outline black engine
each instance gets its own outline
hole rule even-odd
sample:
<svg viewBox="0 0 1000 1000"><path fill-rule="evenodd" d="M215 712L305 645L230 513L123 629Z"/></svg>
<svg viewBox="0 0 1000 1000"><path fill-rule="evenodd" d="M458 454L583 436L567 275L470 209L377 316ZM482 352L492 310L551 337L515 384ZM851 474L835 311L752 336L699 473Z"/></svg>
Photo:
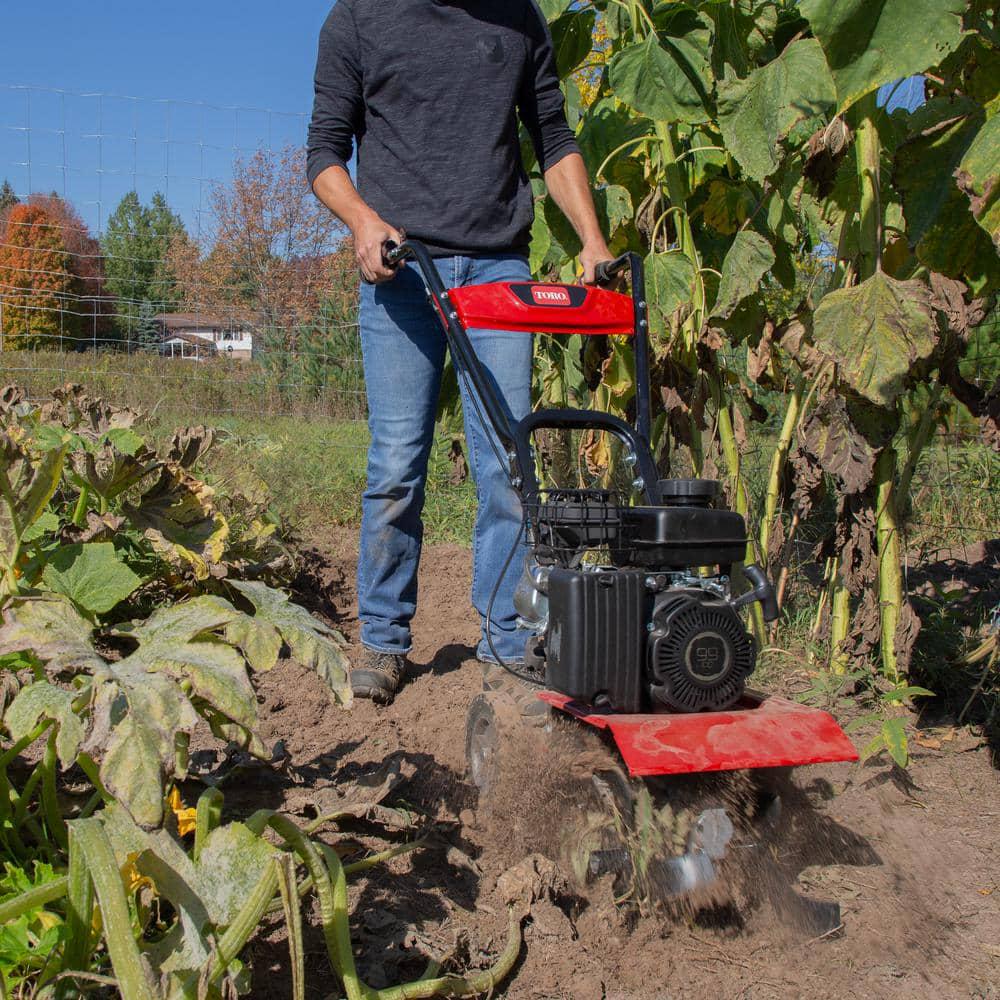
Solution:
<svg viewBox="0 0 1000 1000"><path fill-rule="evenodd" d="M731 566L744 559L748 540L741 515L712 506L719 484L701 480L673 480L660 483L662 506L634 508L607 491L551 491L528 509L533 535L533 556L515 599L523 624L535 633L529 644L529 665L544 672L544 684L579 701L631 713L648 711L657 705L681 712L719 711L738 703L756 663L757 645L740 619L739 608L761 600L766 620L776 616L773 590L759 567L749 566L744 570L753 590L733 600L729 592Z"/></svg>

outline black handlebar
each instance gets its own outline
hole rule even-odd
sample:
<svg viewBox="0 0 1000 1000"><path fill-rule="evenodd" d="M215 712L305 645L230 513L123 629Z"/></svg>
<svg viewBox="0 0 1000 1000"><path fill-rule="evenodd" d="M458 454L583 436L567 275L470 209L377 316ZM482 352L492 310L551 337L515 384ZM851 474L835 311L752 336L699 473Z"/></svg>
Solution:
<svg viewBox="0 0 1000 1000"><path fill-rule="evenodd" d="M595 283L599 285L606 285L611 283L615 275L630 266L631 256L628 252L610 261L603 261L597 264L595 270Z"/></svg>
<svg viewBox="0 0 1000 1000"><path fill-rule="evenodd" d="M393 240L388 240L383 244L382 251L382 261L385 266L393 269L399 266L411 254L407 247L398 245Z"/></svg>
<svg viewBox="0 0 1000 1000"><path fill-rule="evenodd" d="M596 265L595 272L595 284L600 285L606 285L611 283L616 275L630 266L631 256L628 252L612 260L603 261ZM385 266L394 269L413 254L411 248L406 245L399 245L390 239L382 245L382 261Z"/></svg>

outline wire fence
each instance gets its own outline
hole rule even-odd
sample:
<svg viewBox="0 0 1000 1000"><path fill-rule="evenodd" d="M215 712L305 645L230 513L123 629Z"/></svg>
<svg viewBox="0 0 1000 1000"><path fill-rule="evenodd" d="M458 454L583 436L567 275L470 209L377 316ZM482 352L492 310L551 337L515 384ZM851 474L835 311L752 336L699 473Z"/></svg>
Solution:
<svg viewBox="0 0 1000 1000"><path fill-rule="evenodd" d="M357 280L338 225L313 199L305 183L301 150L309 117L304 113L0 84L0 294L0 374L41 396L68 379L133 405L189 418L295 416L358 422L366 417L360 350L354 311Z"/></svg>
<svg viewBox="0 0 1000 1000"><path fill-rule="evenodd" d="M89 391L181 423L223 420L238 424L280 419L330 422L329 447L363 450L366 406L359 334L355 318L357 275L343 231L314 200L304 179L302 147L307 126L306 113L0 85L0 294L0 382L17 382L37 399L67 381L82 383ZM932 441L914 479L917 502L906 528L918 547L993 537L1000 522L1000 470L995 454L980 446L976 424L958 418ZM1000 310L977 330L961 370L968 380L987 390L1000 372ZM750 481L766 484L776 428L748 422L742 463Z"/></svg>

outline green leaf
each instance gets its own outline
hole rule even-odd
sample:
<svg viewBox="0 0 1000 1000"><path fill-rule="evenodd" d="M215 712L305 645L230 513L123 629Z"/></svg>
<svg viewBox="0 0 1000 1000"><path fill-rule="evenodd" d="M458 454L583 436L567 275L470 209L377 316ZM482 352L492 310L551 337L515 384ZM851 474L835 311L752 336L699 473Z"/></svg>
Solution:
<svg viewBox="0 0 1000 1000"><path fill-rule="evenodd" d="M898 148L895 156L893 179L902 197L907 238L919 261L931 270L967 281L975 290L1000 282L1000 265L995 248L974 217L969 198L958 185L956 173L985 120L981 107L966 97L934 98L912 115L908 122L911 134Z"/></svg>
<svg viewBox="0 0 1000 1000"><path fill-rule="evenodd" d="M259 881L275 851L274 847L240 823L231 823L212 831L206 841L196 866L197 877L202 898L206 901L211 918L217 926L227 927L240 911L250 892Z"/></svg>
<svg viewBox="0 0 1000 1000"><path fill-rule="evenodd" d="M57 726L56 749L60 761L64 768L70 767L75 761L80 744L84 737L83 725L73 710L74 695L69 691L57 687L46 681L38 681L22 689L6 711L3 720L13 741L17 742L32 732L42 719L52 719Z"/></svg>
<svg viewBox="0 0 1000 1000"><path fill-rule="evenodd" d="M591 176L601 180L615 180L615 168L617 164L630 162L638 145L631 145L617 155L605 170L605 176L597 177L597 172L612 153L624 144L652 133L652 123L631 113L618 101L612 97L603 97L590 108L583 120L577 138L578 144Z"/></svg>
<svg viewBox="0 0 1000 1000"><path fill-rule="evenodd" d="M189 683L193 694L203 699L228 718L249 729L256 724L256 701L242 658L234 649L210 636L197 640L202 634L227 625L241 614L220 598L200 597L179 605L159 610L148 620L128 633L140 641L140 648L120 663L119 668L138 668L150 672L164 672L176 680Z"/></svg>
<svg viewBox="0 0 1000 1000"><path fill-rule="evenodd" d="M837 90L840 112L887 82L917 74L937 65L960 44L962 36L962 16L966 7L966 0L802 0L799 7L823 47Z"/></svg>
<svg viewBox="0 0 1000 1000"><path fill-rule="evenodd" d="M881 734L885 745L895 763L901 768L906 768L909 762L908 753L908 741L905 729L906 721L903 717L886 719L883 724Z"/></svg>
<svg viewBox="0 0 1000 1000"><path fill-rule="evenodd" d="M972 142L961 161L956 176L959 186L969 197L973 214L979 224L987 233L996 248L1000 250L1000 114L988 119Z"/></svg>
<svg viewBox="0 0 1000 1000"><path fill-rule="evenodd" d="M89 543L61 546L53 553L42 574L43 581L50 589L67 597L85 611L94 614L106 614L135 591L142 583L141 578L129 568L119 556L112 543Z"/></svg>
<svg viewBox="0 0 1000 1000"><path fill-rule="evenodd" d="M123 805L142 827L152 828L162 824L164 803L164 771L160 742L154 728L146 724L131 711L115 727L111 735L100 766L100 777L105 786Z"/></svg>
<svg viewBox="0 0 1000 1000"><path fill-rule="evenodd" d="M749 230L741 230L736 236L723 262L722 273L718 295L712 314L723 319L728 319L742 302L757 291L763 278L775 263L775 254L769 242L761 235Z"/></svg>
<svg viewBox="0 0 1000 1000"><path fill-rule="evenodd" d="M843 731L848 734L855 732L864 727L881 718L881 716L876 714L871 714L860 717L851 720L843 726ZM853 701L849 704L854 705Z"/></svg>
<svg viewBox="0 0 1000 1000"><path fill-rule="evenodd" d="M159 555L176 568L190 570L198 581L209 577L209 565L221 561L229 533L228 521L213 507L214 492L209 486L186 473L180 466L164 466L137 500L123 505L123 513L145 536Z"/></svg>
<svg viewBox="0 0 1000 1000"><path fill-rule="evenodd" d="M45 599L33 599L29 601L15 601L5 609L0 634L0 657L9 653L30 651L53 672L96 672L104 669L105 661L95 649L91 641L92 626L67 599L61 596Z"/></svg>
<svg viewBox="0 0 1000 1000"><path fill-rule="evenodd" d="M219 597L203 596L178 605L158 610L148 621L116 629L116 634L133 638L140 646L119 662L104 665L93 710L94 720L88 743L108 746L101 763L101 777L141 826L154 827L162 821L166 777L173 772L177 733L192 733L198 720L195 704L207 718L228 720L246 734L251 751L260 748L252 733L257 723L256 701L243 658L230 646L220 640L215 633L245 616Z"/></svg>
<svg viewBox="0 0 1000 1000"><path fill-rule="evenodd" d="M703 123L710 119L706 81L710 74L706 51L686 39L660 39L651 33L645 41L628 46L617 53L609 62L609 82L614 95L634 110L653 120L667 122Z"/></svg>
<svg viewBox="0 0 1000 1000"><path fill-rule="evenodd" d="M608 389L617 405L621 408L632 397L634 389L634 354L631 346L627 343L617 339L613 342L611 355L604 364L602 384Z"/></svg>
<svg viewBox="0 0 1000 1000"><path fill-rule="evenodd" d="M537 0L538 6L545 17L548 21L553 21L562 14L570 4L571 0Z"/></svg>
<svg viewBox="0 0 1000 1000"><path fill-rule="evenodd" d="M543 207L545 222L550 234L550 250L549 263L555 262L560 263L570 260L578 255L582 247L579 237L575 230L552 197L545 198Z"/></svg>
<svg viewBox="0 0 1000 1000"><path fill-rule="evenodd" d="M937 344L936 324L928 287L920 280L899 281L880 272L859 285L831 292L824 297L814 316L813 341L816 348L837 364L840 378L857 393L879 406L890 407L905 388L907 378L914 364L929 357Z"/></svg>
<svg viewBox="0 0 1000 1000"><path fill-rule="evenodd" d="M38 541L47 535L51 535L58 531L61 525L60 518L52 511L46 510L22 533L22 543L31 544Z"/></svg>
<svg viewBox="0 0 1000 1000"><path fill-rule="evenodd" d="M985 119L982 109L968 98L934 97L911 115L907 122L910 134L900 145L896 153L892 179L902 194L908 236L912 245L917 244L938 220L943 207L957 187L954 174Z"/></svg>
<svg viewBox="0 0 1000 1000"><path fill-rule="evenodd" d="M872 757L876 755L886 748L885 737L884 732L880 731L860 752L859 757L862 764Z"/></svg>
<svg viewBox="0 0 1000 1000"><path fill-rule="evenodd" d="M240 616L240 612L224 599L213 595L204 595L182 603L159 609L147 620L118 626L114 631L116 635L133 637L139 643L167 642L172 641L188 642L205 633L217 630Z"/></svg>
<svg viewBox="0 0 1000 1000"><path fill-rule="evenodd" d="M903 686L892 690L882 695L882 700L888 702L899 702L917 697L936 697L936 694L928 689L917 686Z"/></svg>
<svg viewBox="0 0 1000 1000"><path fill-rule="evenodd" d="M134 456L145 447L146 443L143 437L130 428L121 427L110 429L106 434L106 438L118 451L130 456Z"/></svg>
<svg viewBox="0 0 1000 1000"><path fill-rule="evenodd" d="M529 265L532 272L536 276L540 275L544 263L552 245L551 235L543 211L536 211L531 236Z"/></svg>
<svg viewBox="0 0 1000 1000"><path fill-rule="evenodd" d="M607 225L606 231L610 240L614 235L620 226L632 220L633 208L631 196L625 188L618 185L610 185L595 192L595 201L601 218L606 221Z"/></svg>
<svg viewBox="0 0 1000 1000"><path fill-rule="evenodd" d="M719 233L726 235L735 234L753 211L757 200L755 193L747 183L736 183L719 178L709 181L708 194L703 206L703 217L706 224Z"/></svg>
<svg viewBox="0 0 1000 1000"><path fill-rule="evenodd" d="M644 265L650 312L651 333L657 337L662 337L676 326L676 320L690 312L694 296L695 274L693 265L687 256L677 250L666 253L651 254L645 258Z"/></svg>
<svg viewBox="0 0 1000 1000"><path fill-rule="evenodd" d="M713 71L717 79L745 76L761 51L771 44L778 22L778 7L772 3L760 3L754 0L714 0L702 8L715 25L712 53Z"/></svg>
<svg viewBox="0 0 1000 1000"><path fill-rule="evenodd" d="M328 686L334 698L343 705L349 705L352 699L349 677L349 665L343 650L345 643L341 635L315 618L305 609L291 602L288 596L259 582L233 580L232 585L254 606L256 613L254 617L276 629L290 648L292 654L303 666L315 670Z"/></svg>
<svg viewBox="0 0 1000 1000"><path fill-rule="evenodd" d="M60 480L68 446L65 442L41 453L23 449L6 435L0 433L0 559L8 563L14 556L23 540L24 533L43 514Z"/></svg>
<svg viewBox="0 0 1000 1000"><path fill-rule="evenodd" d="M777 59L754 71L744 79L722 79L718 87L718 121L727 148L750 178L762 182L778 168L783 157L780 144L798 123L824 118L836 105L836 94L822 49L816 39L801 39L788 46Z"/></svg>
<svg viewBox="0 0 1000 1000"><path fill-rule="evenodd" d="M157 894L170 901L179 919L166 934L147 947L148 958L161 975L174 981L195 978L212 953L214 942L239 916L276 856L275 848L243 824L235 823L215 829L208 837L196 862L163 830L144 835L146 846L134 861L137 872L153 881ZM176 996L187 995L189 991L178 989Z"/></svg>
<svg viewBox="0 0 1000 1000"><path fill-rule="evenodd" d="M280 634L275 627L268 622L247 616L242 616L226 625L226 640L241 649L253 670L257 672L267 672L277 664L283 641Z"/></svg>
<svg viewBox="0 0 1000 1000"><path fill-rule="evenodd" d="M564 79L577 68L591 52L593 32L596 14L593 10L573 11L563 13L550 26L559 79Z"/></svg>

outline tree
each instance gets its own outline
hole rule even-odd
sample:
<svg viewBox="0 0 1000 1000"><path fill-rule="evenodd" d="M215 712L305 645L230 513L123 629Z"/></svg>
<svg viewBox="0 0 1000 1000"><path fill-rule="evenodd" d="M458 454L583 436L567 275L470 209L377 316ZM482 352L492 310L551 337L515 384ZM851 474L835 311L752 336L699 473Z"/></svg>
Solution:
<svg viewBox="0 0 1000 1000"><path fill-rule="evenodd" d="M73 308L74 298L78 293L78 280L69 265L69 259L58 224L38 205L16 205L9 213L0 252L0 326L5 350L33 348L54 349L77 337L79 332L79 320Z"/></svg>
<svg viewBox="0 0 1000 1000"><path fill-rule="evenodd" d="M160 328L156 320L157 311L154 305L148 300L143 300L138 307L135 335L135 339L140 350L156 350L161 343Z"/></svg>
<svg viewBox="0 0 1000 1000"><path fill-rule="evenodd" d="M143 205L136 192L132 191L125 195L109 219L102 242L108 289L116 299L119 331L126 337L132 337L143 302L152 305L157 313L175 310L184 295L170 262L171 247L177 242L188 243L187 232L180 217L171 211L163 195L159 193L154 194L150 206Z"/></svg>
<svg viewBox="0 0 1000 1000"><path fill-rule="evenodd" d="M105 274L100 244L90 233L86 223L72 204L57 194L53 193L48 195L34 194L28 198L28 204L40 208L58 228L67 256L67 266L77 279L73 302L66 302L66 309L74 312L80 336L94 343L104 342L110 337L113 318L113 307L106 290Z"/></svg>
<svg viewBox="0 0 1000 1000"><path fill-rule="evenodd" d="M20 202L9 181L5 179L2 186L0 186L0 225L5 222L4 216L9 210Z"/></svg>
<svg viewBox="0 0 1000 1000"><path fill-rule="evenodd" d="M215 228L210 254L201 262L198 282L202 292L228 308L244 309L254 314L261 325L287 330L314 317L327 294L330 257L343 239L344 228L313 196L306 181L304 152L291 148L278 152L261 150L248 160L236 161L232 185L218 186L211 197Z"/></svg>

